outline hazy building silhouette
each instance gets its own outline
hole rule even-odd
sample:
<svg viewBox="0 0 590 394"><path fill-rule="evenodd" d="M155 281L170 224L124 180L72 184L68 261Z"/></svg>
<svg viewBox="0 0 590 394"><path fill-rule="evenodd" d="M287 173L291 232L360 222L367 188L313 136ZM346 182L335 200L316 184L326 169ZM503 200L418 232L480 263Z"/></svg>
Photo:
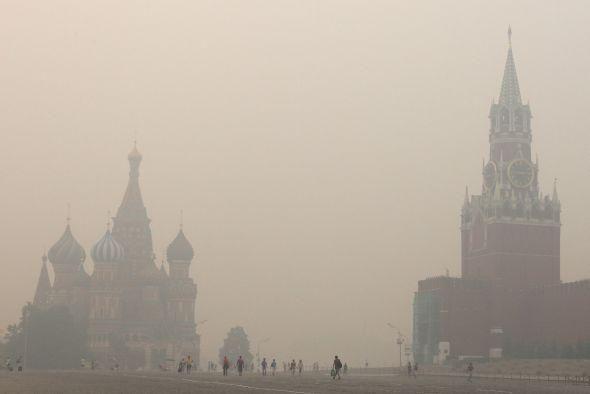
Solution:
<svg viewBox="0 0 590 394"><path fill-rule="evenodd" d="M445 276L430 278L420 281L414 299L414 358L420 362L441 362L448 358L476 357L487 358L501 358L506 352L507 343L538 347L575 345L590 340L590 308L576 310L572 306L587 305L590 298L590 281L560 284L560 218L561 206L555 182L552 194L542 194L538 181L539 163L531 157L531 112L529 104L523 104L510 42L499 99L491 104L489 139L490 145L489 160L482 168L482 193L470 196L466 189L461 214L461 279Z"/></svg>
<svg viewBox="0 0 590 394"><path fill-rule="evenodd" d="M190 354L198 364L200 341L196 331L195 316L196 286L189 273L189 268L194 256L194 252L181 227L176 237L168 246L166 254L170 272L156 266L149 219L143 201L139 184L139 168L142 157L135 146L128 158L130 165L129 181L121 204L113 221L113 229L108 225L105 233L92 248L90 254L94 263L93 275L88 275L83 266L86 256L84 249L75 239L69 221L62 236L48 252L48 258L52 265L55 275L53 286L50 282L44 257L34 302L38 306L67 305L76 319L88 321L88 346L98 360L110 366L114 363L131 368L141 367L152 368L168 359L174 359Z"/></svg>

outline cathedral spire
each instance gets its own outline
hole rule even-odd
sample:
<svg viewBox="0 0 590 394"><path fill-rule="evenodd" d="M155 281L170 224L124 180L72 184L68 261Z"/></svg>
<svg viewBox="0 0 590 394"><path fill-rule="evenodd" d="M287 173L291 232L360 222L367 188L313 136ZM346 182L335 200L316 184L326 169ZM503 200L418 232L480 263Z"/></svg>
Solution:
<svg viewBox="0 0 590 394"><path fill-rule="evenodd" d="M133 149L128 155L128 159L130 167L129 179L126 191L117 213L117 217L136 218L147 218L146 210L143 201L141 191L139 184L139 167L143 158L137 147L137 143L135 140Z"/></svg>
<svg viewBox="0 0 590 394"><path fill-rule="evenodd" d="M556 205L560 205L560 203L557 190L557 178L554 179L554 184L552 196L552 203Z"/></svg>
<svg viewBox="0 0 590 394"><path fill-rule="evenodd" d="M512 43L511 39L512 35L511 27L509 25L508 32L509 47L503 77L499 100L499 104L512 108L522 104L521 96L519 86L512 50Z"/></svg>
<svg viewBox="0 0 590 394"><path fill-rule="evenodd" d="M470 203L469 202L469 197L468 186L465 187L465 192L463 206L463 210L468 209Z"/></svg>
<svg viewBox="0 0 590 394"><path fill-rule="evenodd" d="M38 306L42 305L46 305L49 301L49 297L51 290L51 284L48 273L47 266L47 257L45 253L42 257L42 265L34 298L33 304Z"/></svg>

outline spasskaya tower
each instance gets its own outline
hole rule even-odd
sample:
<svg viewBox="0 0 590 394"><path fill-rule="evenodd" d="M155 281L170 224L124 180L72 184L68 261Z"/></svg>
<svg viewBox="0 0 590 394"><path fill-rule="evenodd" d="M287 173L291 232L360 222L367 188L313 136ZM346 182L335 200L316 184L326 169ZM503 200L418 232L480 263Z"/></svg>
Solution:
<svg viewBox="0 0 590 394"><path fill-rule="evenodd" d="M462 278L489 279L500 285L512 288L526 288L560 283L560 214L561 208L555 184L552 195L542 195L538 180L539 164L537 159L533 162L531 155L532 129L530 105L522 102L511 43L511 32L509 28L509 46L498 103L492 102L489 117L490 121L489 140L490 145L489 160L482 167L482 194L470 196L466 189L464 202L461 212Z"/></svg>

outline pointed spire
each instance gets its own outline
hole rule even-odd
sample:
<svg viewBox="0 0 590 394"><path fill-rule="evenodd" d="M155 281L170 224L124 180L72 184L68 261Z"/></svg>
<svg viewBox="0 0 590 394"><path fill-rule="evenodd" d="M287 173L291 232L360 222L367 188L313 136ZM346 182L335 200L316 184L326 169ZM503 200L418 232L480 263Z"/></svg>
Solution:
<svg viewBox="0 0 590 394"><path fill-rule="evenodd" d="M117 218L121 217L147 219L147 213L144 205L140 187L139 184L139 166L142 160L142 156L137 149L136 141L133 150L129 153L128 158L130 166L129 181L122 201L117 213Z"/></svg>
<svg viewBox="0 0 590 394"><path fill-rule="evenodd" d="M106 227L108 232L110 232L111 228L111 212L109 209L107 212L107 220Z"/></svg>
<svg viewBox="0 0 590 394"><path fill-rule="evenodd" d="M469 201L469 197L468 186L465 187L465 192L463 205L463 209L464 209L468 208L470 203Z"/></svg>
<svg viewBox="0 0 590 394"><path fill-rule="evenodd" d="M552 196L552 203L557 205L561 204L560 203L557 190L557 178L554 179L554 184Z"/></svg>
<svg viewBox="0 0 590 394"><path fill-rule="evenodd" d="M51 290L51 284L48 273L47 266L47 257L45 253L42 257L42 265L34 298L33 304L38 306L45 305L49 302L49 298Z"/></svg>
<svg viewBox="0 0 590 394"><path fill-rule="evenodd" d="M522 102L516 70L512 50L512 44L511 40L512 32L510 26L508 30L509 46L504 72L501 89L499 100L499 104L510 107L514 107L522 104Z"/></svg>

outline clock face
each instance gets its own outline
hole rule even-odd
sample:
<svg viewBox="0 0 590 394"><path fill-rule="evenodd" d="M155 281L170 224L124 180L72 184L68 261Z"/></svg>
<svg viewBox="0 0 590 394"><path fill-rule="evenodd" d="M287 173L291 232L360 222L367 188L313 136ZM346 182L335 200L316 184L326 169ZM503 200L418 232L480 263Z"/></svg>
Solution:
<svg viewBox="0 0 590 394"><path fill-rule="evenodd" d="M495 186L497 175L497 169L495 164L492 160L484 167L483 172L483 176L484 186L486 190L490 190Z"/></svg>
<svg viewBox="0 0 590 394"><path fill-rule="evenodd" d="M516 159L509 164L508 169L508 176L510 181L513 186L520 188L525 188L531 185L533 181L534 176L534 172L532 164L528 161L524 159Z"/></svg>

